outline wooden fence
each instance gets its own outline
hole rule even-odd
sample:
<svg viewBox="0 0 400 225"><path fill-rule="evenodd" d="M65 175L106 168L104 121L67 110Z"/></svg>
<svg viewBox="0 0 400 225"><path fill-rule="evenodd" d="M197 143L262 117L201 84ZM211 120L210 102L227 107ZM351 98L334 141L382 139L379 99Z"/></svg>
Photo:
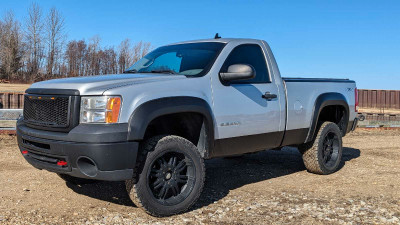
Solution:
<svg viewBox="0 0 400 225"><path fill-rule="evenodd" d="M16 92L18 93L0 93L0 108L9 109L22 109L23 107L24 93Z"/></svg>
<svg viewBox="0 0 400 225"><path fill-rule="evenodd" d="M362 108L366 108L387 109L400 109L400 90L377 90L359 89L358 91L359 107Z"/></svg>
<svg viewBox="0 0 400 225"><path fill-rule="evenodd" d="M364 108L389 109L400 109L400 90L375 90L359 89L358 92L359 103L359 107ZM0 108L9 109L14 109L23 108L23 103L24 93L17 92L15 93L0 93Z"/></svg>

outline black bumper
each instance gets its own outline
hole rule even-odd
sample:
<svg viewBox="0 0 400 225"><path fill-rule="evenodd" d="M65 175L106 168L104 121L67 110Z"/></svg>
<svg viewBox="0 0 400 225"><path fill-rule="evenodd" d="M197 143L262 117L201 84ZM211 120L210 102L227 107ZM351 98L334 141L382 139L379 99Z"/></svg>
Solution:
<svg viewBox="0 0 400 225"><path fill-rule="evenodd" d="M358 122L359 119L357 118L356 117L352 125L351 131L354 131L356 129Z"/></svg>
<svg viewBox="0 0 400 225"><path fill-rule="evenodd" d="M110 125L79 125L68 133L53 132L34 129L27 126L22 122L17 122L17 134L18 144L21 152L24 157L30 164L39 169L44 169L53 172L66 174L77 177L100 180L117 181L126 180L132 178L134 168L138 149L138 142L133 142L127 141L127 134L128 130L126 124Z"/></svg>

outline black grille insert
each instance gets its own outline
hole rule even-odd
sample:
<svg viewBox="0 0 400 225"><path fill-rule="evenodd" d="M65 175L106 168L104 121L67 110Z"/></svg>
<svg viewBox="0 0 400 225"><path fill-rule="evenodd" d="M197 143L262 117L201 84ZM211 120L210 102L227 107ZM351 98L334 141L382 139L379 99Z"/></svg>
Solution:
<svg viewBox="0 0 400 225"><path fill-rule="evenodd" d="M45 144L32 141L31 141L24 139L23 138L23 143L27 145L43 149L50 149L50 145L49 144Z"/></svg>
<svg viewBox="0 0 400 225"><path fill-rule="evenodd" d="M59 161L63 161L68 162L66 157L56 156L45 155L41 153L37 152L34 152L28 149L28 154L25 155L25 157L35 160L36 162L41 164L41 165L45 164L46 165L45 167L54 171L71 171L71 167L69 165L67 166L61 166L57 164Z"/></svg>
<svg viewBox="0 0 400 225"><path fill-rule="evenodd" d="M57 164L57 163L60 159L61 158L57 158L44 155L40 154L36 154L32 152L30 152L29 151L28 156L33 158L39 161L55 164ZM66 159L61 159L64 160Z"/></svg>
<svg viewBox="0 0 400 225"><path fill-rule="evenodd" d="M69 126L69 113L70 109L71 101L69 96L49 96L29 95L25 95L24 102L24 111L23 113L24 117L24 121L31 124L50 127L54 127L65 128Z"/></svg>

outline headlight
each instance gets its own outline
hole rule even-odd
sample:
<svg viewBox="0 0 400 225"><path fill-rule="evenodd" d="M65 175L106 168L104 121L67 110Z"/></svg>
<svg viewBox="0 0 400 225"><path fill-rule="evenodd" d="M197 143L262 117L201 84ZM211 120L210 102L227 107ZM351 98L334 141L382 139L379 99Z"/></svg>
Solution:
<svg viewBox="0 0 400 225"><path fill-rule="evenodd" d="M122 102L121 97L111 96L94 96L90 97L81 97L80 119L80 123L117 123L119 118L121 103Z"/></svg>

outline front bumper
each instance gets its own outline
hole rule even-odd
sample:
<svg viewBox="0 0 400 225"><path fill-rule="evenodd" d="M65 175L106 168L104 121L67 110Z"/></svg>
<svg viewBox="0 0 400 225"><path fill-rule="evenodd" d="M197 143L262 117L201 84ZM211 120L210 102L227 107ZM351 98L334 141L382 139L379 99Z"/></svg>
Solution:
<svg viewBox="0 0 400 225"><path fill-rule="evenodd" d="M18 121L17 126L17 134L18 144L21 152L24 157L30 164L39 169L44 169L53 172L67 174L76 177L101 180L116 181L131 179L135 165L138 148L138 142L133 142L127 141L127 134L128 130L126 124L106 125L79 125L68 133L64 133L38 130L28 127L22 121Z"/></svg>

